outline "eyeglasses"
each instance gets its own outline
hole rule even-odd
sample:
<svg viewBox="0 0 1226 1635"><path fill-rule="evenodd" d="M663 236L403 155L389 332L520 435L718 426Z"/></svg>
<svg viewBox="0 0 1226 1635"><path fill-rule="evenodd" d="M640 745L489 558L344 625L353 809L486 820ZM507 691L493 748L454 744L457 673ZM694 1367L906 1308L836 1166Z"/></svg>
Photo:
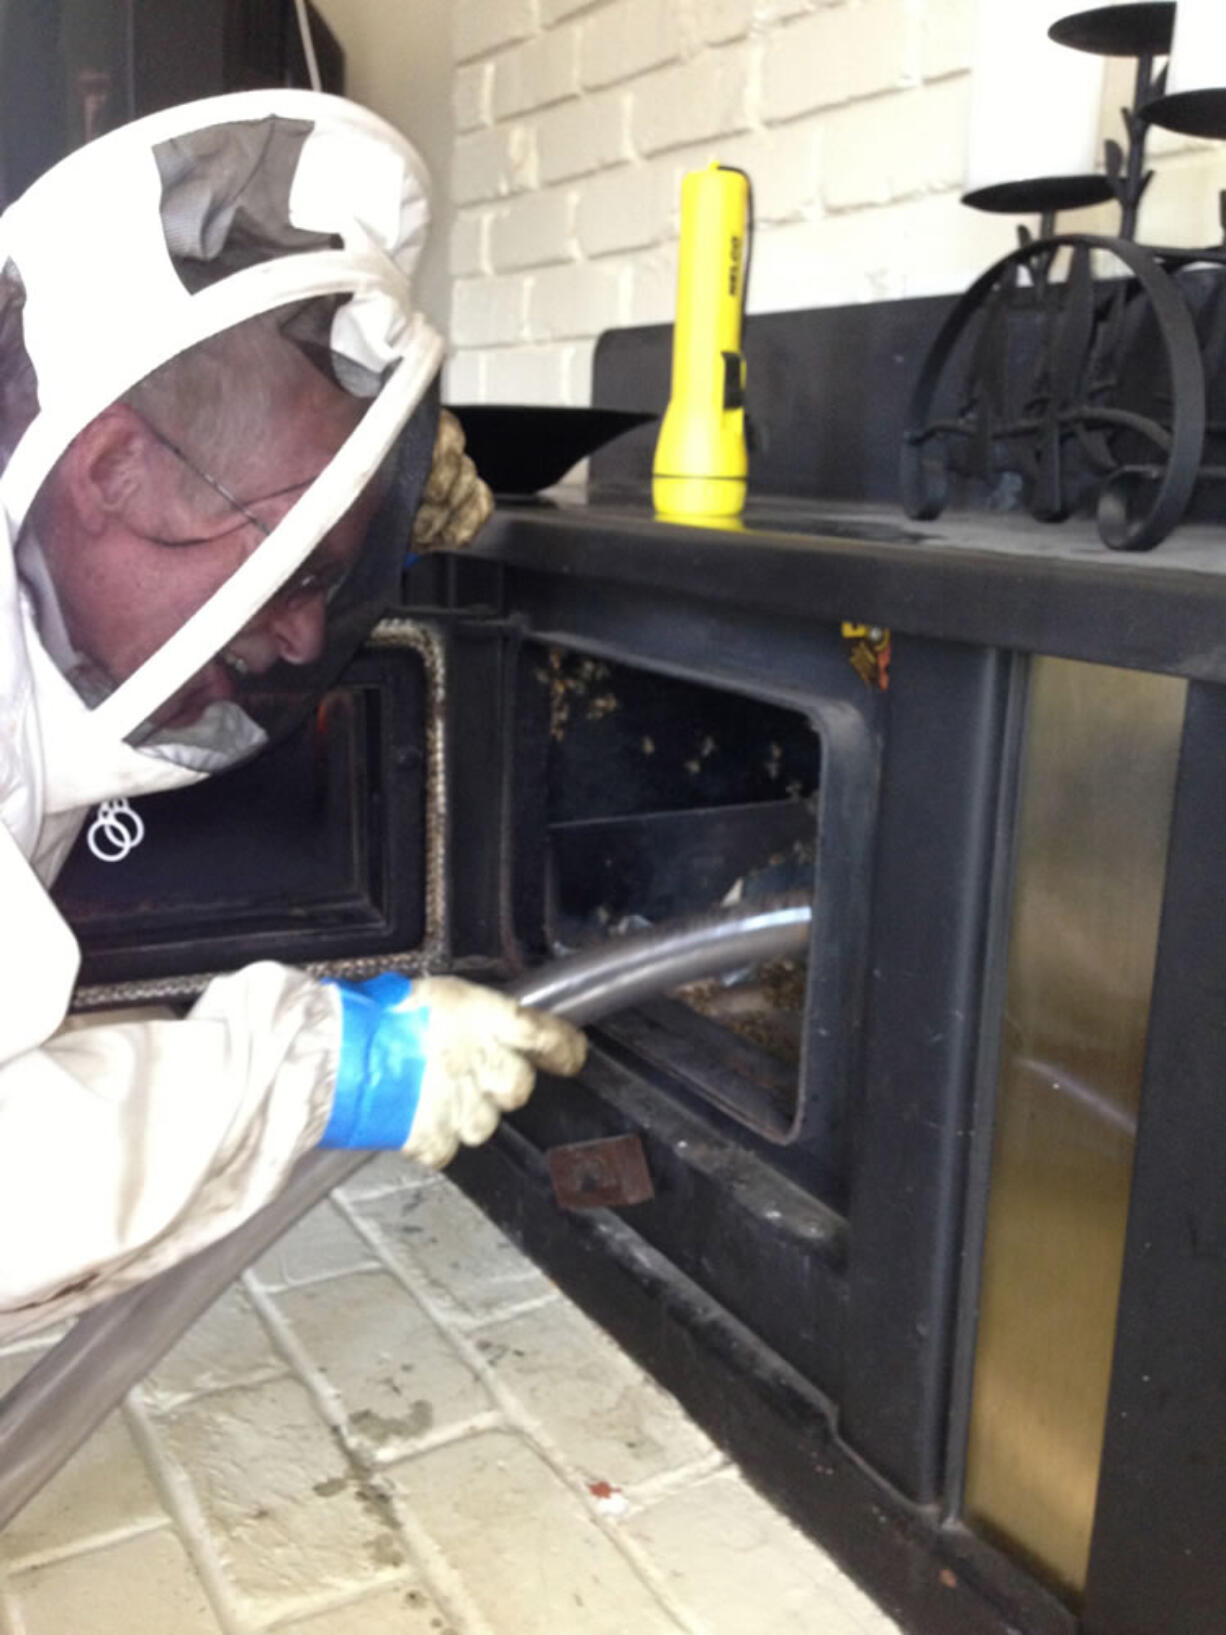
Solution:
<svg viewBox="0 0 1226 1635"><path fill-rule="evenodd" d="M315 480L314 476L248 501L243 501L233 494L226 485L199 466L179 445L141 414L140 419L156 442L170 453L196 477L239 514L236 521L210 534L174 539L148 534L140 535L152 543L172 549L211 544L248 527L253 527L267 539L285 514L279 502L292 495L302 495ZM301 567L270 599L270 604L291 605L320 596L330 603L348 576L353 563L329 557L329 541L325 538ZM261 509L276 506L276 513L269 522L259 514Z"/></svg>

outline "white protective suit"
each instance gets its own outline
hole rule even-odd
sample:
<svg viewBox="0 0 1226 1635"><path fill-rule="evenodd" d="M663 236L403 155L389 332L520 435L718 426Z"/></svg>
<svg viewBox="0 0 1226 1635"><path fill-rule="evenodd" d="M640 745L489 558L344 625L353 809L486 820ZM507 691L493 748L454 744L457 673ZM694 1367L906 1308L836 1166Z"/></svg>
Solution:
<svg viewBox="0 0 1226 1635"><path fill-rule="evenodd" d="M208 770L136 748L125 739L295 571L383 457L437 372L443 346L409 301L409 274L423 238L427 213L425 176L413 148L379 119L350 103L306 92L252 92L167 111L130 125L69 156L0 218L0 267L15 266L26 291L25 344L38 377L39 412L0 478L5 541L0 556L0 1340L72 1313L163 1268L237 1224L276 1192L293 1162L318 1142L329 1115L342 1009L337 990L266 962L212 982L187 1019L63 1028L78 967L78 947L46 890L94 803L187 785ZM78 431L140 378L188 345L253 315L302 297L333 293L353 297L338 315L347 347L387 381L339 453L265 543L153 657L91 710L50 659L15 568L12 546L45 477ZM252 266L190 295L172 269L158 214L160 180L150 149L187 131L273 116L310 125L291 195L293 224L343 241Z"/></svg>

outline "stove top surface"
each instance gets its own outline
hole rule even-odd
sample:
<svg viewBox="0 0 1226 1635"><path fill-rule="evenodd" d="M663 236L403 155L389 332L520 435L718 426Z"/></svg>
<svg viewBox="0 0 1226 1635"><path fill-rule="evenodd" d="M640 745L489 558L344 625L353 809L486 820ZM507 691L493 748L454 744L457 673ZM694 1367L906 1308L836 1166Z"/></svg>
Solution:
<svg viewBox="0 0 1226 1635"><path fill-rule="evenodd" d="M531 501L501 504L474 547L474 554L520 569L578 580L611 582L719 602L732 601L774 613L874 623L922 635L1039 652L1226 682L1226 528L1209 525L1185 525L1151 553L1119 553L1104 547L1090 518L1044 526L1023 513L949 513L932 523L913 523L895 506L755 495L740 519L665 520L654 515L642 485L631 488L561 486Z"/></svg>

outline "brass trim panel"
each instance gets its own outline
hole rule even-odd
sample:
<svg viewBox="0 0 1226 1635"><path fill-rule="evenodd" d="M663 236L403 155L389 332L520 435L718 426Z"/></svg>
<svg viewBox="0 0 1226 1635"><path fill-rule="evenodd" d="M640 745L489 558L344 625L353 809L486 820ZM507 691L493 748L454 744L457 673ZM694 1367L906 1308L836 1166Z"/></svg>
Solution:
<svg viewBox="0 0 1226 1635"><path fill-rule="evenodd" d="M1075 1599L1085 1580L1106 1413L1134 1144L1186 687L1182 679L1041 657L1031 667L1020 789L1012 912L965 1490L965 1513L971 1525L1005 1545Z"/></svg>

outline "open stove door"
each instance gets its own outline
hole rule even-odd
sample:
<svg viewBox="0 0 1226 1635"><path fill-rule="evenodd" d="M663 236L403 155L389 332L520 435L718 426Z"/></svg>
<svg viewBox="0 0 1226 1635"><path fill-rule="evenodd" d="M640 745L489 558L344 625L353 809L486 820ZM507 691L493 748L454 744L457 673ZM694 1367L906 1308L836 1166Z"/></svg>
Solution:
<svg viewBox="0 0 1226 1635"><path fill-rule="evenodd" d="M482 802L453 771L448 743L457 692L465 694L473 678L452 682L461 622L396 615L386 618L313 715L283 742L245 766L183 791L133 802L143 836L135 846L107 812L89 819L52 892L81 943L83 961L75 1008L85 1011L132 1003L188 1001L212 975L263 958L354 977L389 968L413 971L450 968L457 951L450 854L453 828L462 830L470 870L497 873L499 725L495 708L484 750L492 800ZM470 926L471 891L459 889L461 958L496 969L501 951L486 911ZM481 683L496 699L497 637L474 642L483 664Z"/></svg>

